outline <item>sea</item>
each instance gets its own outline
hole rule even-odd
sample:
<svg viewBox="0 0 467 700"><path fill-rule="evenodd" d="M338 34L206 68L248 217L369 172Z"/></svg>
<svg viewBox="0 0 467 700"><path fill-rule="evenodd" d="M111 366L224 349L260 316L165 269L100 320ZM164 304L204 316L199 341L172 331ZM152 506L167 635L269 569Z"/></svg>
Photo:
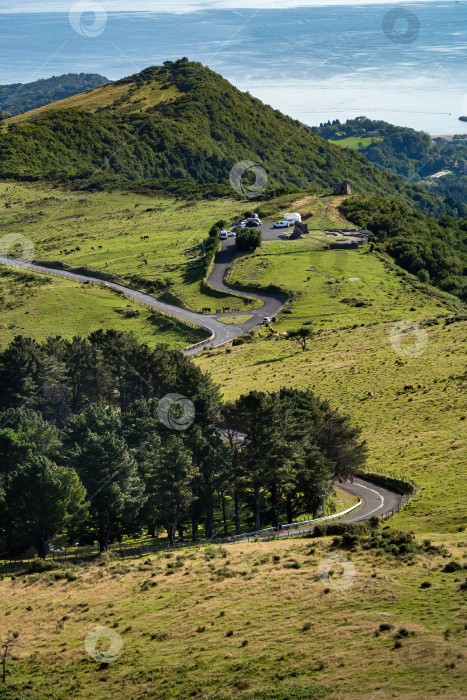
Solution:
<svg viewBox="0 0 467 700"><path fill-rule="evenodd" d="M0 12L0 84L22 83L65 73L99 73L113 80L138 72L146 67L182 57L202 62L221 74L243 91L247 91L277 109L309 125L336 119L342 121L362 115L425 131L433 135L467 133L467 122L458 121L459 116L467 114L467 1L433 0L419 3L312 6L282 9L234 9L203 10L190 12L105 12L104 8L91 2L75 3L71 12Z"/></svg>

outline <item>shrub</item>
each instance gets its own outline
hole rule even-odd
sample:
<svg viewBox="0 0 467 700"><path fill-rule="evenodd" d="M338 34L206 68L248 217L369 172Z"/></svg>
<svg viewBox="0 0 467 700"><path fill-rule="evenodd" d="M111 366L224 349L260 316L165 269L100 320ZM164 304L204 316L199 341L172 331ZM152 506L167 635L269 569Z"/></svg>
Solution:
<svg viewBox="0 0 467 700"><path fill-rule="evenodd" d="M238 250L243 251L250 251L254 250L261 245L262 239L262 235L260 230L251 228L246 228L238 231L236 237L236 245Z"/></svg>
<svg viewBox="0 0 467 700"><path fill-rule="evenodd" d="M447 573L452 573L463 569L463 567L461 563L457 561L454 560L445 565L443 571Z"/></svg>
<svg viewBox="0 0 467 700"><path fill-rule="evenodd" d="M393 629L393 625L389 623L381 623L379 626L379 630L380 632L389 631L392 629Z"/></svg>

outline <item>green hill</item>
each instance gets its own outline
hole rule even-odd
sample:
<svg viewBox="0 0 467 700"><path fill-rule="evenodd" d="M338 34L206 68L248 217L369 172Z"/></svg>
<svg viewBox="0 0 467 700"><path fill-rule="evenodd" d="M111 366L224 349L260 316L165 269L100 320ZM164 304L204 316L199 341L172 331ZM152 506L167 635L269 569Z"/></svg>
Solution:
<svg viewBox="0 0 467 700"><path fill-rule="evenodd" d="M4 85L0 85L0 108L5 114L13 115L30 110L33 110L48 103L63 99L96 88L109 82L107 78L98 74L81 74L68 74L39 80L24 84L19 83Z"/></svg>
<svg viewBox="0 0 467 700"><path fill-rule="evenodd" d="M313 132L343 148L356 149L381 171L394 174L405 180L422 185L427 190L435 193L444 198L448 197L462 203L467 204L467 180L463 174L463 166L467 159L467 143L461 134L451 140L440 137L433 139L426 133L405 127L396 126L380 120L374 120L364 117L357 117L342 124L337 120L311 128ZM438 172L446 172L442 177L431 177Z"/></svg>
<svg viewBox="0 0 467 700"><path fill-rule="evenodd" d="M219 75L200 64L182 60L146 69L141 73L104 86L84 95L75 96L6 120L0 140L0 177L28 180L48 179L78 181L92 177L92 181L118 182L173 179L201 183L222 183L227 186L231 169L239 161L248 160L260 163L268 172L268 187L289 186L329 190L337 181L350 180L355 191L362 193L375 192L396 197L431 214L458 213L453 202L450 206L422 188L404 183L393 175L380 172L358 153L344 150L314 134L304 125L238 90Z"/></svg>

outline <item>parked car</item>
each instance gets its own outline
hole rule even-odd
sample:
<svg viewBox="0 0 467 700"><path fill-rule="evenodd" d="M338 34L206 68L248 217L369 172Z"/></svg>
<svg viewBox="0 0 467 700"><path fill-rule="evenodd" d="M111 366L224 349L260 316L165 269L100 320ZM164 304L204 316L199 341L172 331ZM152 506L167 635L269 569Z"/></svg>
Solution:
<svg viewBox="0 0 467 700"><path fill-rule="evenodd" d="M262 222L258 219L248 219L246 223L246 226L249 227L256 227L260 226Z"/></svg>
<svg viewBox="0 0 467 700"><path fill-rule="evenodd" d="M227 239L228 236L227 231L223 230L222 230L219 235L220 235L220 239L223 240Z"/></svg>
<svg viewBox="0 0 467 700"><path fill-rule="evenodd" d="M234 224L233 229L235 230L242 229L246 228L246 223L245 221L241 221Z"/></svg>
<svg viewBox="0 0 467 700"><path fill-rule="evenodd" d="M231 231L227 231L227 236L230 237L235 237L235 232Z"/></svg>
<svg viewBox="0 0 467 700"><path fill-rule="evenodd" d="M269 324L271 322L271 318L269 317L264 317L262 321L263 324Z"/></svg>
<svg viewBox="0 0 467 700"><path fill-rule="evenodd" d="M295 222L288 220L284 220L276 222L273 224L273 228L286 228L293 224Z"/></svg>

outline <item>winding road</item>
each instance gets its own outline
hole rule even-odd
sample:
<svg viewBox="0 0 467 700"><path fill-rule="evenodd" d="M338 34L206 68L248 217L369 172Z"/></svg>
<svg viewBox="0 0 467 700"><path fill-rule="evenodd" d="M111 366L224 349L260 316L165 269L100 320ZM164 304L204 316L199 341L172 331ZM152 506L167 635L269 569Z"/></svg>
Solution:
<svg viewBox="0 0 467 700"><path fill-rule="evenodd" d="M232 340L262 323L262 319L266 316L274 317L285 302L280 298L258 293L248 292L245 296L260 299L264 305L259 309L248 312L248 317L253 316L241 324L234 326L222 323L217 320L222 314L211 315L195 313L157 299L150 295L132 289L114 282L105 281L95 277L57 268L53 268L7 257L0 256L0 264L44 274L54 275L84 283L102 285L119 292L129 299L192 323L206 330L210 336L205 340L190 347L185 350L185 355L196 355L208 347L217 347ZM219 291L227 293L238 293L224 283L224 278L227 271L234 258L236 249L234 237L222 242L222 248L216 255L214 267L207 281L210 286ZM235 316L242 316L240 312Z"/></svg>
<svg viewBox="0 0 467 700"><path fill-rule="evenodd" d="M284 303L281 298L259 293L248 292L245 296L257 298L263 302L263 306L258 310L248 312L249 319L241 325L229 326L216 320L219 315L214 316L195 313L174 305L155 299L154 297L113 282L109 282L90 276L0 256L0 264L45 274L54 275L84 283L104 285L123 294L127 298L195 324L207 330L212 337L184 350L186 355L194 355L201 352L207 347L216 347L230 341L260 324L264 316L275 316ZM338 484L341 488L355 495L362 500L362 506L357 510L342 518L340 522L355 522L367 519L373 515L383 516L399 507L401 503L401 496L389 489L359 478L351 484ZM234 258L236 250L235 238L230 238L222 242L222 248L216 255L214 267L208 279L209 285L217 290L228 293L235 291L224 283L224 278Z"/></svg>

